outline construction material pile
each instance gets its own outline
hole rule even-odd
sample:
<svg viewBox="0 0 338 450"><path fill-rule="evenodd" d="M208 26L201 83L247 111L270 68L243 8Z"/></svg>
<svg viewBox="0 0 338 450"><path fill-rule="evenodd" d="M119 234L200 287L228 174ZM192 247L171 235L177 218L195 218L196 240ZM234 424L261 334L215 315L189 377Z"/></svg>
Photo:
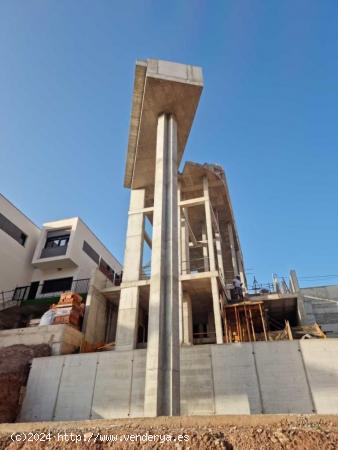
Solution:
<svg viewBox="0 0 338 450"><path fill-rule="evenodd" d="M60 297L60 299L57 305L55 305L55 315L53 323L56 324L65 324L70 325L80 330L83 314L83 310L82 297L78 294L74 292L64 292Z"/></svg>
<svg viewBox="0 0 338 450"><path fill-rule="evenodd" d="M23 392L23 388L26 384L30 368L30 364L33 358L46 356L50 356L50 347L45 343L40 345L27 346L25 345L15 345L3 348L0 348L0 422L13 422L16 418L20 406L20 402Z"/></svg>

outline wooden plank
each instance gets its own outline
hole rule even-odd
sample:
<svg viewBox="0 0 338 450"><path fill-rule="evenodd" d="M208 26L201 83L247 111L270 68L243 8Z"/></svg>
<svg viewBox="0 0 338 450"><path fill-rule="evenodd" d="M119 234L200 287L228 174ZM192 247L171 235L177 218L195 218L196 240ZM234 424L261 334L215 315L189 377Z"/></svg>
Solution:
<svg viewBox="0 0 338 450"><path fill-rule="evenodd" d="M286 326L285 329L286 327L286 332L289 340L293 340L293 338L290 325L288 320L285 321Z"/></svg>
<svg viewBox="0 0 338 450"><path fill-rule="evenodd" d="M262 309L260 304L259 307L261 317L262 321L262 322L264 333L265 338L266 342L268 340L267 338L267 334L265 324L265 318L264 320Z"/></svg>
<svg viewBox="0 0 338 450"><path fill-rule="evenodd" d="M246 324L248 335L249 342L253 341L251 339L249 324L247 312L246 306L244 304L244 309Z"/></svg>
<svg viewBox="0 0 338 450"><path fill-rule="evenodd" d="M254 341L256 341L255 330L254 331L254 326L253 322L252 317L251 309L249 309L249 313L251 326L252 330L253 338Z"/></svg>

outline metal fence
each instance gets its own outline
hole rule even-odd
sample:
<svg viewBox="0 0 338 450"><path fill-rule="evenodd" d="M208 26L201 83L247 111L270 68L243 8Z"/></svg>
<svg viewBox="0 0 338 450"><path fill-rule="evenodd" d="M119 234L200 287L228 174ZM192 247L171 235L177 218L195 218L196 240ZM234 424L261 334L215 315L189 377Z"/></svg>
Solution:
<svg viewBox="0 0 338 450"><path fill-rule="evenodd" d="M46 298L57 297L67 290L67 291L71 291L76 292L80 294L85 294L88 292L89 284L90 279L80 279L76 280L73 280L71 284L69 289L51 292L47 292L43 293L43 288L44 284L42 283L35 287L36 289L35 295L32 298L31 294L32 285L19 287L9 291L4 291L0 292L0 310L13 306L20 305L24 302L28 300L41 299Z"/></svg>

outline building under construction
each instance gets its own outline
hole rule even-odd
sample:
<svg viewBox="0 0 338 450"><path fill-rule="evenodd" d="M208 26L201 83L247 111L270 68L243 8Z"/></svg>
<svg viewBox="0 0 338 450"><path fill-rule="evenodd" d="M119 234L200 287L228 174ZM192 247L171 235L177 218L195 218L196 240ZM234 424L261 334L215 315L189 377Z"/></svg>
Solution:
<svg viewBox="0 0 338 450"><path fill-rule="evenodd" d="M20 417L21 421L58 420L169 415L279 413L338 413L338 339L326 339L326 332L309 308L309 303L299 287L295 271L290 272L290 283L274 290L253 293L248 289L242 253L225 175L222 166L185 162L182 172L178 171L203 87L202 69L198 67L155 60L136 62L130 129L124 183L130 191L130 197L122 282L115 283L99 270L93 272L86 301L81 343L79 353L34 359ZM238 276L243 297L235 290L233 281Z"/></svg>

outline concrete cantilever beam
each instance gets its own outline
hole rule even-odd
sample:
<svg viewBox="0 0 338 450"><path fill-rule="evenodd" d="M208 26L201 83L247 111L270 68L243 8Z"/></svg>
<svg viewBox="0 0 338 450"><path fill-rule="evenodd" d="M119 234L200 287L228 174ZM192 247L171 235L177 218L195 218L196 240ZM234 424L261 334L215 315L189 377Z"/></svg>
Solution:
<svg viewBox="0 0 338 450"><path fill-rule="evenodd" d="M203 87L202 69L200 67L157 60L150 59L136 62L132 107L126 163L124 186L132 189L143 188L154 183L155 171L155 158L157 123L158 116L162 113L169 113L174 115L177 125L177 162L180 163L193 121Z"/></svg>

